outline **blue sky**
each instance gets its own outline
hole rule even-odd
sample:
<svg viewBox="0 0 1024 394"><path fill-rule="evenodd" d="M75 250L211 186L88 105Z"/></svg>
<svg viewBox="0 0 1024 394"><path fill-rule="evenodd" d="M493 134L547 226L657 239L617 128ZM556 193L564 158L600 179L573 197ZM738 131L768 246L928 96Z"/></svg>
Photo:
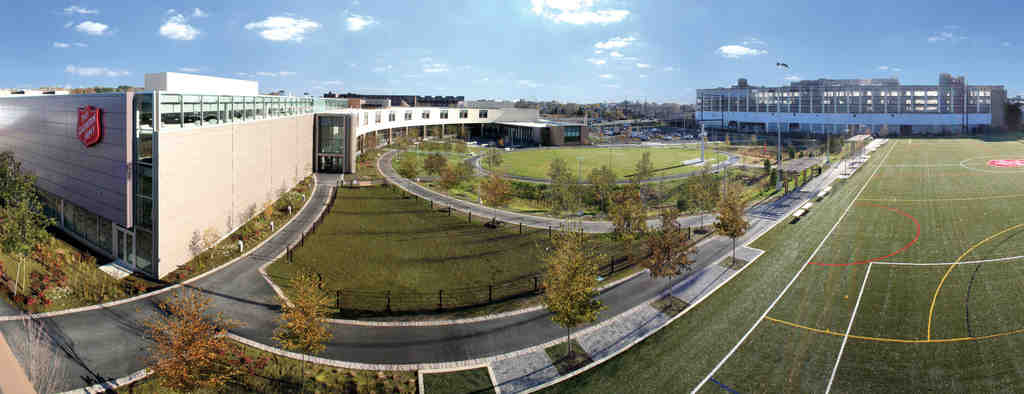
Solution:
<svg viewBox="0 0 1024 394"><path fill-rule="evenodd" d="M1004 84L1010 95L1024 94L1024 10L1013 2L960 1L943 4L933 1L840 2L806 1L620 1L616 0L332 1L114 2L91 0L80 2L9 2L0 16L0 36L4 37L0 62L0 87L141 85L146 72L177 71L259 80L262 91L284 89L294 94L340 91L446 95L464 95L468 98L531 99L585 102L633 100L692 102L697 88L726 86L743 76L755 85L780 85L792 79L879 77L897 76L903 83L934 84L940 71L966 75L969 84ZM774 66L780 60L791 65L790 71Z"/></svg>

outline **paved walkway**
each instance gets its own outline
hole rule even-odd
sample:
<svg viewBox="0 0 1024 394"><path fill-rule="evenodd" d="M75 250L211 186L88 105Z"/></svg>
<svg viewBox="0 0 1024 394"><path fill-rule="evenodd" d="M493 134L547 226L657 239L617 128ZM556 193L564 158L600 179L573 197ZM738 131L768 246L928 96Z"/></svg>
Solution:
<svg viewBox="0 0 1024 394"><path fill-rule="evenodd" d="M392 166L392 158L398 151L388 151L378 158L378 165L383 175L388 182L399 187L407 192L427 200L434 201L444 206L450 206L457 211L466 212L472 212L475 217L494 218L505 223L521 223L525 226L544 229L549 228L558 229L570 220L516 213L503 210L499 210L448 196L422 186L415 182L399 175ZM606 221L582 221L584 231L590 233L607 233L613 230L613 223ZM714 216L709 214L682 217L678 220L683 227L700 226L702 215L705 224L713 223ZM648 227L656 227L660 222L656 219L651 219L647 221Z"/></svg>
<svg viewBox="0 0 1024 394"><path fill-rule="evenodd" d="M30 382L21 364L15 357L3 335L0 335L0 394L13 393L35 393L34 387Z"/></svg>
<svg viewBox="0 0 1024 394"><path fill-rule="evenodd" d="M414 369L443 368L470 362L488 363L508 353L559 340L565 331L551 322L546 311L536 310L502 318L470 323L439 326L403 326L381 327L340 324L332 325L333 338L320 356L347 366L368 369ZM53 344L49 351L66 366L58 390L69 390L129 375L144 368L141 357L148 345L141 322L157 312L156 305L170 294L166 292L117 305L79 312L36 318L44 326ZM211 298L211 309L245 325L232 332L258 344L273 345L273 330L277 327L278 307L274 292L258 272L259 267L283 253L317 217L325 205L336 178L318 173L318 185L308 205L300 211L294 220L248 255L185 286L203 292ZM699 245L693 273L670 281L650 279L647 275L638 275L606 290L599 297L606 307L595 324L597 326L657 296L665 287L706 275L705 268L730 252L732 241L721 237L712 237ZM774 203L754 207L759 217L751 219L751 237L775 222L766 218L784 215L814 191L793 193ZM20 334L21 323L17 317L0 317L0 333L10 340Z"/></svg>

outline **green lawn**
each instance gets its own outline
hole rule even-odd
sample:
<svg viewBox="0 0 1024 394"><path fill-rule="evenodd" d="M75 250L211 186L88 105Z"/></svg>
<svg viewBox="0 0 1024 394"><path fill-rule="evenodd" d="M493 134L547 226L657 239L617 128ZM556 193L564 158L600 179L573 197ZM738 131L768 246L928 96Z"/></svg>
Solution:
<svg viewBox="0 0 1024 394"><path fill-rule="evenodd" d="M469 223L465 215L430 208L429 203L415 198L405 198L398 192L386 187L370 187L358 189L339 188L335 206L316 233L306 239L304 246L293 251L293 263L279 261L267 268L271 278L288 292L288 279L300 269L310 269L322 275L330 291L342 290L343 308L381 312L387 304L386 292L391 291L391 310L436 310L440 296L447 305L485 303L490 296L496 299L533 290L533 277L543 270L542 258L548 238L547 230L524 228L524 234L519 234L519 226L505 225L498 229L486 228L477 216ZM593 237L609 255L617 255L616 243L606 235ZM460 291L473 286L474 291ZM514 280L513 284L497 286Z"/></svg>
<svg viewBox="0 0 1024 394"><path fill-rule="evenodd" d="M423 375L424 392L432 394L474 394L495 393L490 376L486 367L459 371L440 373L431 373Z"/></svg>
<svg viewBox="0 0 1024 394"><path fill-rule="evenodd" d="M546 179L551 161L558 157L563 158L574 173L581 171L584 178L594 169L609 164L621 180L635 172L635 165L641 159L643 152L649 152L655 169L666 169L656 172L654 176L665 176L685 173L698 170L700 166L679 167L683 161L699 158L699 150L689 148L632 147L628 148L570 148L517 150L512 152L502 152L503 163L499 168L509 174ZM716 154L708 150L706 155L712 163L726 159L726 155Z"/></svg>
<svg viewBox="0 0 1024 394"><path fill-rule="evenodd" d="M713 378L738 392L824 392L859 295L858 311L832 387L837 392L999 391L1024 384L1024 356L1013 350L1024 341L1024 308L1019 301L1024 294L1020 281L1024 259L968 265L924 265L920 264L1010 257L1024 254L1024 215L1024 171L988 168L986 160L1024 158L1024 146L1014 141L996 142L963 139L918 141L894 140L873 154L873 160L853 178L836 186L836 191L813 208L810 215L795 224L782 224L751 245L768 251L749 268L692 311L636 347L573 380L552 388L550 392L688 391L703 379L737 342L800 269L848 205L849 213L810 260L832 266L808 265L778 303ZM878 164L882 166L857 202L851 200ZM722 388L711 382L702 387L704 392L719 392ZM911 263L917 265L888 265L883 262Z"/></svg>

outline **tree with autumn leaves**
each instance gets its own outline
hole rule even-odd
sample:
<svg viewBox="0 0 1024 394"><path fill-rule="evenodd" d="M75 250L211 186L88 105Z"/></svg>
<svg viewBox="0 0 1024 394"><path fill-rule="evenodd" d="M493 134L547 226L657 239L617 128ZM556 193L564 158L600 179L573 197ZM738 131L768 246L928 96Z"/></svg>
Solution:
<svg viewBox="0 0 1024 394"><path fill-rule="evenodd" d="M598 262L606 260L604 256L596 252L596 248L589 245L588 238L582 231L582 222L570 222L559 232L552 235L551 253L545 259L547 267L544 279L544 304L551 313L551 320L567 330L567 341L570 357L572 356L571 336L572 328L595 321L599 313L604 307L596 298L599 293L598 284Z"/></svg>
<svg viewBox="0 0 1024 394"><path fill-rule="evenodd" d="M307 271L299 271L289 282L291 298L281 300L281 313L279 317L280 325L274 332L274 339L283 348L290 351L311 355L319 354L326 349L325 342L331 339L333 335L327 325L327 320L330 310L330 296L324 290L323 282L317 273Z"/></svg>
<svg viewBox="0 0 1024 394"><path fill-rule="evenodd" d="M717 215L717 221L714 225L717 232L732 239L732 260L735 264L735 247L736 239L744 235L749 227L749 224L744 217L744 210L745 206L742 196L742 188L739 184L730 182L725 184L723 192L717 203L715 211Z"/></svg>
<svg viewBox="0 0 1024 394"><path fill-rule="evenodd" d="M681 274L693 261L689 256L695 249L687 234L677 220L681 213L673 207L661 211L659 216L660 220L660 227L649 232L646 239L646 243L651 254L648 258L643 261L642 265L649 270L650 276L654 278L668 278Z"/></svg>
<svg viewBox="0 0 1024 394"><path fill-rule="evenodd" d="M202 389L217 389L223 387L242 371L234 366L238 350L226 335L229 330L240 325L226 319L219 313L207 319L210 299L197 290L184 289L171 294L169 300L161 301L158 307L160 312L143 322L148 337L152 340L146 360L154 376L162 387L181 392L190 392Z"/></svg>

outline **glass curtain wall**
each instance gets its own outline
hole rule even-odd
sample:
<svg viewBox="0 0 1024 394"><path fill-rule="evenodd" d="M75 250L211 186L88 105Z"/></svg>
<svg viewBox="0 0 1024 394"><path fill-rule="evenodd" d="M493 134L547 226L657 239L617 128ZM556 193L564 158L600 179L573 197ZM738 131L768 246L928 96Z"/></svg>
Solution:
<svg viewBox="0 0 1024 394"><path fill-rule="evenodd" d="M134 136L134 166L133 227L134 237L118 237L115 243L119 243L118 248L125 249L118 256L137 269L155 277L159 275L156 266L156 247L154 234L156 230L155 201L155 159L154 135L156 131L152 121L146 121L154 119L154 93L139 93L134 96L134 115L135 119ZM218 113L216 96L211 97L201 96L179 96L175 98L182 106L182 113L188 113L184 116L179 115L176 119L190 119L202 123L204 118Z"/></svg>

